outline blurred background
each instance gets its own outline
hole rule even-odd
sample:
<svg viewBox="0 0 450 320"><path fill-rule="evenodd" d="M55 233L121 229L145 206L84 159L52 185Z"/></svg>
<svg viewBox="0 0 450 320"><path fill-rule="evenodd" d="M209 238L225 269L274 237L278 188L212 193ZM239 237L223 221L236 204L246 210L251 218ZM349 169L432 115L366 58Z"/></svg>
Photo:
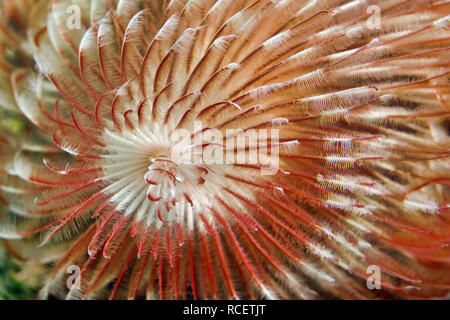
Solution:
<svg viewBox="0 0 450 320"><path fill-rule="evenodd" d="M34 299L37 293L33 286L31 275L28 271L26 272L8 253L5 249L3 244L0 240L0 300L15 299Z"/></svg>

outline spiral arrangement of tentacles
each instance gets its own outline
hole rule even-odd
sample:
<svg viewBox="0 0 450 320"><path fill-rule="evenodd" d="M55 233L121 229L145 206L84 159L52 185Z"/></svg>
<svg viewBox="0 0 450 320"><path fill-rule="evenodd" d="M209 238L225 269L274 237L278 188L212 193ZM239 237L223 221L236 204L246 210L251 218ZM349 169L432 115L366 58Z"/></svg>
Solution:
<svg viewBox="0 0 450 320"><path fill-rule="evenodd" d="M2 4L0 33L0 237L13 256L52 267L42 286L40 298L99 299L200 299L423 298L448 296L450 285L449 149L450 0L163 0L9 0ZM254 129L278 130L279 141L268 140L267 150L278 150L278 168L271 174L262 174L263 165L260 160L247 163L181 163L172 157L176 150L206 151L213 143L196 143L195 136L212 132L221 134L221 140L213 147L227 155L250 157L256 146L230 147L228 142ZM366 282L370 265L381 269L381 290L368 290ZM67 268L74 265L81 269L80 286L66 286ZM189 133L189 141L170 138L180 128ZM379 10L379 25L373 24L371 7ZM197 131L195 123L201 121L202 129Z"/></svg>

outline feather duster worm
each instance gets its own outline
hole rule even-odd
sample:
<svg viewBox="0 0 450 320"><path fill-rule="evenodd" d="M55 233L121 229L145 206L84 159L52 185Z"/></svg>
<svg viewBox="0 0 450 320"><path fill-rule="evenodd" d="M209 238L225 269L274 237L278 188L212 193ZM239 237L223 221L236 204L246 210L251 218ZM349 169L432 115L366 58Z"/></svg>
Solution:
<svg viewBox="0 0 450 320"><path fill-rule="evenodd" d="M53 265L53 270L43 286L40 297L79 299L193 299L402 298L445 297L450 287L449 150L449 122L450 1L426 0L315 1L311 0L220 0L20 1L8 1L2 12L12 18L1 22L1 45L25 53L19 63L11 63L4 48L1 59L2 107L17 114L26 129L12 131L2 125L0 235L13 255ZM380 290L369 290L366 283L371 265L380 269ZM67 269L73 265L80 269L79 286L66 286ZM27 6L48 9L43 18L27 19ZM257 143L232 144L249 132L258 132ZM264 173L271 151L277 151L276 167ZM199 161L179 161L186 150L201 156ZM214 154L247 161L206 161ZM195 139L200 135L215 137L214 142ZM183 139L173 139L173 133L187 132ZM13 119L2 112L3 124ZM15 29L20 35L9 37Z"/></svg>

